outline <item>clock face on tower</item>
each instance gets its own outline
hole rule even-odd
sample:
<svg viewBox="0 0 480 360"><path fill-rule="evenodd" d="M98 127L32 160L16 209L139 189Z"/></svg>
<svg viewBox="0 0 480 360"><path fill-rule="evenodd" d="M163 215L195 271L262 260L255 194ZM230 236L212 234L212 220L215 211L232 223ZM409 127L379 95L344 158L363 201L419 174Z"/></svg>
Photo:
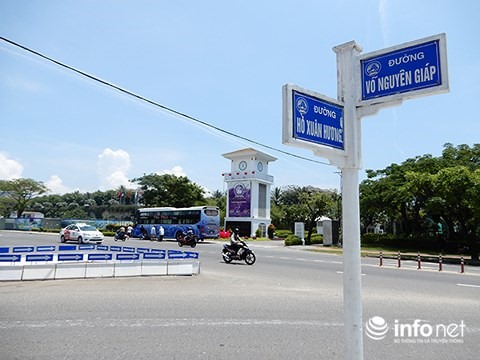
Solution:
<svg viewBox="0 0 480 360"><path fill-rule="evenodd" d="M258 162L257 167L258 171L261 172L263 171L263 164L262 162Z"/></svg>
<svg viewBox="0 0 480 360"><path fill-rule="evenodd" d="M241 161L239 164L239 169L242 171L246 169L247 167L247 162L245 161Z"/></svg>

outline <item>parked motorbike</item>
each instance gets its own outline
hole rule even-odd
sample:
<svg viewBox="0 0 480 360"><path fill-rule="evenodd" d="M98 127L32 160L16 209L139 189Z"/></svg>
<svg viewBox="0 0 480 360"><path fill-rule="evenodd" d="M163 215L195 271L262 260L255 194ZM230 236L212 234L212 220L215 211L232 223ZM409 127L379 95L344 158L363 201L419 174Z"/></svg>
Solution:
<svg viewBox="0 0 480 360"><path fill-rule="evenodd" d="M226 243L223 247L222 254L223 259L226 263L230 263L234 260L245 261L247 265L252 265L256 262L256 257L254 253L248 246L245 241L241 241L242 247L236 252L232 249Z"/></svg>
<svg viewBox="0 0 480 360"><path fill-rule="evenodd" d="M197 244L198 240L197 236L193 234L187 234L181 235L177 237L177 242L180 247L186 246L190 246L193 248L195 248Z"/></svg>
<svg viewBox="0 0 480 360"><path fill-rule="evenodd" d="M117 241L126 241L124 240L128 239L128 235L124 232L117 232L114 237L114 240Z"/></svg>

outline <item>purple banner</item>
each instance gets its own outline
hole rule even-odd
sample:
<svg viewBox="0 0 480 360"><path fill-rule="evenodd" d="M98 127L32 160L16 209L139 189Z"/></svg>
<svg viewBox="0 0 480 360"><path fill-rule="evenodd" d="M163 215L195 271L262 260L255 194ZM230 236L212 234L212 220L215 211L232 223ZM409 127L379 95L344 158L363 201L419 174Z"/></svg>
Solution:
<svg viewBox="0 0 480 360"><path fill-rule="evenodd" d="M250 207L251 209L251 195L250 182L239 182L233 184L231 188L229 188L229 217L251 217Z"/></svg>

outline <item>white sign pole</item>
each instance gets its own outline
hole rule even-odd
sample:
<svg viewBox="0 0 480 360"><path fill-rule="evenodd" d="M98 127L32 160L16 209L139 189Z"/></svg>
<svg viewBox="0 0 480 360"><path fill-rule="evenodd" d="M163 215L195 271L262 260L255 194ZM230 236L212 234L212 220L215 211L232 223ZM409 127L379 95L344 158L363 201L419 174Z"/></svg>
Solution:
<svg viewBox="0 0 480 360"><path fill-rule="evenodd" d="M354 41L337 46L333 49L337 56L337 62L338 100L344 102L344 112L346 155L343 163L336 164L342 172L342 210L343 222L342 226L343 236L343 288L345 343L344 356L345 360L363 360L363 334L362 311L361 278L360 227L359 193L358 174L361 164L361 120L357 113L356 102L360 68L358 58L361 49Z"/></svg>
<svg viewBox="0 0 480 360"><path fill-rule="evenodd" d="M358 172L362 165L361 152L361 117L375 114L382 108L400 105L404 99L449 91L445 33L379 51L360 57L361 48L353 41L334 47L333 51L337 54L337 79L338 85L337 100L331 100L320 94L288 84L283 87L283 132L282 143L312 149L315 155L329 159L330 163L338 167L342 172L343 250L343 268L345 347L344 355L346 360L363 360L363 332L361 282L360 221ZM316 108L322 108L322 114L339 121L333 124L331 119L322 118L317 122ZM335 143L326 141L331 135L328 130L334 128ZM294 101L293 91L299 92L306 97ZM364 73L369 76L365 85L366 93L363 92L362 77ZM337 114L334 105L338 108L343 106L343 116ZM394 89L389 85L396 85L393 92L375 92ZM361 61L365 62L365 72L361 71ZM303 122L307 122L307 132L304 131ZM398 82L391 84L390 75ZM367 99L361 101L362 95Z"/></svg>

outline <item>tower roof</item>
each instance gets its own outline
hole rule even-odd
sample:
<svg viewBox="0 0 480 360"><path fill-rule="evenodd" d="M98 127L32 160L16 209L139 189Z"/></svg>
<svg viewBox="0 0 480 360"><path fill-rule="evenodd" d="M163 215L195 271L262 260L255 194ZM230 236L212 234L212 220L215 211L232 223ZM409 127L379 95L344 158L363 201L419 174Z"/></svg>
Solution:
<svg viewBox="0 0 480 360"><path fill-rule="evenodd" d="M224 154L222 156L228 159L233 160L241 158L245 158L252 157L257 158L255 159L271 162L276 160L278 159L265 153L259 151L252 148L246 148L240 150Z"/></svg>

